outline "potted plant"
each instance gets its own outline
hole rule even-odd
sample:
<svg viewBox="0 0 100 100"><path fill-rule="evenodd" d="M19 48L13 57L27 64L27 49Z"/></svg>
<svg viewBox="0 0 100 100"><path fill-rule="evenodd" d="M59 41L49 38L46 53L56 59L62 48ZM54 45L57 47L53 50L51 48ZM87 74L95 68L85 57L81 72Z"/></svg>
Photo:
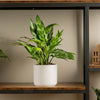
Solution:
<svg viewBox="0 0 100 100"><path fill-rule="evenodd" d="M25 48L30 54L31 55L30 58L34 59L38 62L36 63L38 64L34 65L34 84L38 86L53 86L57 84L57 64L53 63L52 62L53 58L58 58L66 60L74 60L74 55L76 54L69 52L65 51L61 49L57 48L58 44L59 46L62 40L62 38L61 38L63 30L61 31L58 30L55 36L53 36L53 27L58 24L55 24L57 23L51 24L45 27L44 23L43 22L37 14L36 18L36 22L35 24L31 18L30 21L30 31L32 35L32 38L26 37L22 37L15 43L14 44L22 46L26 47ZM35 44L34 46L32 43L33 41ZM26 41L22 39L22 38L26 39Z"/></svg>
<svg viewBox="0 0 100 100"><path fill-rule="evenodd" d="M92 87L92 88L96 94L97 96L97 100L100 100L100 89L96 89Z"/></svg>

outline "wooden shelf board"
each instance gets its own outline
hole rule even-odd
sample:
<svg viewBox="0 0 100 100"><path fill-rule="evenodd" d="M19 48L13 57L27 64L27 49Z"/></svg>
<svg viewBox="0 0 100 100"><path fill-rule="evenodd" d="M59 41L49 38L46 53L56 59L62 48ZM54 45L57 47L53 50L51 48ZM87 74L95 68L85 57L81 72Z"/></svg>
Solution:
<svg viewBox="0 0 100 100"><path fill-rule="evenodd" d="M59 83L58 85L54 86L46 87L34 86L33 83L0 83L0 91L3 90L85 90L86 89L84 84L80 83Z"/></svg>
<svg viewBox="0 0 100 100"><path fill-rule="evenodd" d="M100 65L91 64L90 62L89 67L89 71L100 71Z"/></svg>
<svg viewBox="0 0 100 100"><path fill-rule="evenodd" d="M100 68L100 65L90 64L89 63L90 68Z"/></svg>
<svg viewBox="0 0 100 100"><path fill-rule="evenodd" d="M98 2L99 4L100 0L0 0L0 3L40 3L38 2L42 3L40 2L45 3L50 3L48 2L53 3L93 3Z"/></svg>

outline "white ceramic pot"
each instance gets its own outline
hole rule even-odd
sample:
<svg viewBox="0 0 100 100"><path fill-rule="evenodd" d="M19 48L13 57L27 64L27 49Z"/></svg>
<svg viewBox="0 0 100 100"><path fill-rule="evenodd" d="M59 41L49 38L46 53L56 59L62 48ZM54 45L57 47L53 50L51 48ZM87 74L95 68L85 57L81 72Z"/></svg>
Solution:
<svg viewBox="0 0 100 100"><path fill-rule="evenodd" d="M57 65L35 65L33 66L34 70L34 85L39 86L53 86L57 84Z"/></svg>

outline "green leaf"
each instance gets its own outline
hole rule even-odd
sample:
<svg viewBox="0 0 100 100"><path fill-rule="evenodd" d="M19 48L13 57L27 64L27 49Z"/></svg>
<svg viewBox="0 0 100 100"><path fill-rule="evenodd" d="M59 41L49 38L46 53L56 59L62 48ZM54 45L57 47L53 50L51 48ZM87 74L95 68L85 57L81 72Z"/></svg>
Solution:
<svg viewBox="0 0 100 100"><path fill-rule="evenodd" d="M32 19L30 19L30 26L32 30L32 31L36 32L37 27L35 23L34 23Z"/></svg>
<svg viewBox="0 0 100 100"><path fill-rule="evenodd" d="M46 33L44 24L38 15L36 16L37 28L37 34L38 34L40 39L43 41L45 40L47 43L47 34Z"/></svg>
<svg viewBox="0 0 100 100"><path fill-rule="evenodd" d="M68 56L67 59L71 60L75 60L75 56L74 58L75 53L67 52Z"/></svg>
<svg viewBox="0 0 100 100"><path fill-rule="evenodd" d="M54 57L63 59L67 60L66 59L74 60L74 55L76 54L68 52L67 52L61 49L53 49L55 50L51 52L51 56Z"/></svg>
<svg viewBox="0 0 100 100"><path fill-rule="evenodd" d="M49 32L47 38L48 36L48 45L50 45L50 40L52 39L53 31L53 27L52 27Z"/></svg>
<svg viewBox="0 0 100 100"><path fill-rule="evenodd" d="M50 41L50 51L51 51L57 47L59 44L60 46L60 44L62 40L61 38L63 30L60 32L59 33L59 29L55 37L52 37Z"/></svg>
<svg viewBox="0 0 100 100"><path fill-rule="evenodd" d="M36 19L37 25L41 26L42 28L45 27L44 24L38 15L37 14Z"/></svg>
<svg viewBox="0 0 100 100"><path fill-rule="evenodd" d="M0 49L0 58L8 58L6 59L11 60L7 57L9 56L6 56L4 52Z"/></svg>
<svg viewBox="0 0 100 100"><path fill-rule="evenodd" d="M32 19L30 19L30 31L34 38L38 37L37 36L36 32L37 28L36 24L34 23Z"/></svg>
<svg viewBox="0 0 100 100"><path fill-rule="evenodd" d="M50 51L54 50L59 44L60 46L60 44L62 40L61 38L59 41L54 41L52 42L54 43L50 44L49 48L50 46Z"/></svg>
<svg viewBox="0 0 100 100"><path fill-rule="evenodd" d="M51 28L54 28L52 27L59 24L53 23L55 24L51 24L49 25L44 29L46 30L46 34L48 34L50 32Z"/></svg>
<svg viewBox="0 0 100 100"><path fill-rule="evenodd" d="M2 50L0 48L0 56L6 56Z"/></svg>
<svg viewBox="0 0 100 100"><path fill-rule="evenodd" d="M33 46L29 44L25 46L24 46L28 52L32 55L33 55L35 51L34 50L35 46Z"/></svg>
<svg viewBox="0 0 100 100"><path fill-rule="evenodd" d="M45 29L41 29L43 28L38 25L37 26L37 33L40 40L44 41L45 39L44 33L45 35L44 30Z"/></svg>
<svg viewBox="0 0 100 100"><path fill-rule="evenodd" d="M32 41L36 43L37 44L41 44L42 42L38 39L36 39L32 38L34 39L29 39L28 43L29 42Z"/></svg>
<svg viewBox="0 0 100 100"><path fill-rule="evenodd" d="M64 31L59 32L59 29L55 37L54 36L50 42L52 42L50 44L52 45L59 41L60 38L61 40L62 32Z"/></svg>
<svg viewBox="0 0 100 100"><path fill-rule="evenodd" d="M56 41L60 39L62 35L63 31L63 29L60 33L59 29L55 37L55 39Z"/></svg>
<svg viewBox="0 0 100 100"><path fill-rule="evenodd" d="M27 42L21 40L17 40L19 41L13 44L16 45L24 46L28 52L32 55L34 50L34 48L35 46L27 43Z"/></svg>

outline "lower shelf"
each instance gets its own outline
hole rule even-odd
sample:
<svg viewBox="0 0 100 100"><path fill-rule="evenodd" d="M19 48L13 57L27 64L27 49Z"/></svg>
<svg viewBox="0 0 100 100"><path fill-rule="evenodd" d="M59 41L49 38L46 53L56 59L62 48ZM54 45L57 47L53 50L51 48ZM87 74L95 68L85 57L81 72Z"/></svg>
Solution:
<svg viewBox="0 0 100 100"><path fill-rule="evenodd" d="M25 94L40 93L85 93L86 91L85 85L82 83L59 83L59 84L55 86L45 87L34 86L33 83L0 83L0 93L3 94Z"/></svg>

